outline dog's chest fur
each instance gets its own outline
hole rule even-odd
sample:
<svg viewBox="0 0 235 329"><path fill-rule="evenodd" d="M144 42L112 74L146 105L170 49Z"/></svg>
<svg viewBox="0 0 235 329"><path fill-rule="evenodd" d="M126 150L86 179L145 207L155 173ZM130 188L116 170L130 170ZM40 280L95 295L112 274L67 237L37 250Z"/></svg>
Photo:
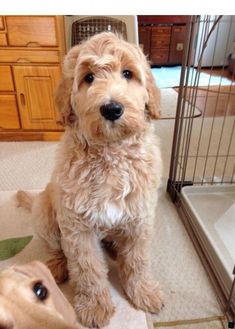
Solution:
<svg viewBox="0 0 235 329"><path fill-rule="evenodd" d="M81 217L83 221L99 227L109 228L117 226L130 220L134 220L141 216L141 213L146 213L147 202L151 200L155 199L154 194L159 183L161 171L160 157L158 148L151 146L151 150L143 145L136 144L123 147L113 147L107 146L94 149L87 152L74 153L70 159L70 163L67 169L65 165L62 173L61 170L57 181L58 181L62 190L62 201L65 207L75 212L76 216Z"/></svg>

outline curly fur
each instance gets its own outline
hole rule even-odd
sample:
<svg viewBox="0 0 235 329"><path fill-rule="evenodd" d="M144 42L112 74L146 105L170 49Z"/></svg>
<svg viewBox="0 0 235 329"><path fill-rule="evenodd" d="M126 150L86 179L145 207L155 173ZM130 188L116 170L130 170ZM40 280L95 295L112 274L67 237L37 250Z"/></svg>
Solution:
<svg viewBox="0 0 235 329"><path fill-rule="evenodd" d="M63 75L56 92L56 102L66 129L58 149L55 169L50 183L44 192L35 199L32 206L36 230L49 246L54 256L49 265L58 282L67 276L67 263L69 275L75 286L75 308L79 319L84 325L100 327L106 325L114 312L114 307L107 286L107 266L100 241L104 239L110 241L115 245L118 268L123 288L129 301L137 308L152 312L158 312L162 306L162 297L158 285L153 281L150 270L149 248L151 241L151 230L157 199L157 189L160 183L162 168L161 157L157 139L153 131L152 120L159 117L160 94L155 85L148 62L140 49L136 46L130 44L111 33L102 33L71 49L65 58ZM112 99L124 106L124 113L121 118L114 122L106 121L100 114L100 107ZM128 69L133 73L132 79L126 81L121 72ZM94 81L89 85L83 78L89 73L94 74Z"/></svg>

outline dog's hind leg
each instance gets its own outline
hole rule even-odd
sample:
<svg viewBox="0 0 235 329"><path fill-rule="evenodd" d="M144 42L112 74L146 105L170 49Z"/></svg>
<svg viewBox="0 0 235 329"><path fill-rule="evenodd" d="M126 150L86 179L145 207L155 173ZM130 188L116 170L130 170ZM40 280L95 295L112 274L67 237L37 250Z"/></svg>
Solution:
<svg viewBox="0 0 235 329"><path fill-rule="evenodd" d="M20 190L19 190L16 195L17 202L17 206L25 209L30 212L32 211L33 197L29 194L24 191Z"/></svg>
<svg viewBox="0 0 235 329"><path fill-rule="evenodd" d="M66 257L65 257L61 247L61 237L60 230L58 224L56 220L56 212L53 206L53 186L50 182L44 191L40 193L34 197L23 191L19 191L16 196L18 202L18 206L22 207L31 212L32 214L33 225L35 233L39 236L46 246L51 256L51 258L46 262L53 275L57 283L60 283L64 281L68 278L67 261Z"/></svg>

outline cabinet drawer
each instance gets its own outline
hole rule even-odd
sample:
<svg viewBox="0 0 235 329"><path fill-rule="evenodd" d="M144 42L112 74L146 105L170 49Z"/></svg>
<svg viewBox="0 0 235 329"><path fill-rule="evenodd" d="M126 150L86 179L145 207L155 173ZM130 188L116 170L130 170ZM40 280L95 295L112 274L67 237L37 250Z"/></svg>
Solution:
<svg viewBox="0 0 235 329"><path fill-rule="evenodd" d="M14 86L10 66L0 66L0 91L14 91Z"/></svg>
<svg viewBox="0 0 235 329"><path fill-rule="evenodd" d="M59 52L56 50L37 50L39 51L27 49L22 50L8 49L0 49L0 62L7 63L7 62L22 63L44 63L42 62L51 63L59 63L60 61Z"/></svg>
<svg viewBox="0 0 235 329"><path fill-rule="evenodd" d="M163 27L152 27L152 36L158 35L161 34L171 34L171 28L170 26L167 26Z"/></svg>
<svg viewBox="0 0 235 329"><path fill-rule="evenodd" d="M4 25L4 21L3 16L0 16L0 30L4 30L5 29Z"/></svg>
<svg viewBox="0 0 235 329"><path fill-rule="evenodd" d="M20 126L17 109L17 105L16 100L14 95L0 95L0 128L12 129L16 129L20 128Z"/></svg>
<svg viewBox="0 0 235 329"><path fill-rule="evenodd" d="M151 51L151 55L150 59L153 64L164 64L168 62L169 52L169 50L167 49L152 49Z"/></svg>
<svg viewBox="0 0 235 329"><path fill-rule="evenodd" d="M156 36L152 36L151 43L151 47L154 48L165 48L169 47L170 43L170 35L163 35L159 36L155 35Z"/></svg>
<svg viewBox="0 0 235 329"><path fill-rule="evenodd" d="M56 46L58 45L56 33L56 18L52 16L45 16L41 17L37 16L7 16L6 21L8 33L9 45L12 46L27 46L31 47L50 46Z"/></svg>
<svg viewBox="0 0 235 329"><path fill-rule="evenodd" d="M0 33L0 46L7 46L7 41L6 34L4 33Z"/></svg>

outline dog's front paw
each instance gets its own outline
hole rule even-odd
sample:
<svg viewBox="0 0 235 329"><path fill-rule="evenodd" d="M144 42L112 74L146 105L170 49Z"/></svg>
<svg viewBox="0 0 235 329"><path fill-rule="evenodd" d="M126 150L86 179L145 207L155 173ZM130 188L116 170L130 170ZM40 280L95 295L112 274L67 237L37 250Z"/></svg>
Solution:
<svg viewBox="0 0 235 329"><path fill-rule="evenodd" d="M138 281L134 286L133 282L129 283L127 282L124 287L125 293L126 293L128 298L134 306L138 309L140 309L146 312L157 313L159 312L164 305L163 302L163 295L156 282L152 281L146 281L142 280L144 281Z"/></svg>
<svg viewBox="0 0 235 329"><path fill-rule="evenodd" d="M75 310L77 314L79 321L84 325L88 327L93 327L100 328L108 324L110 319L113 314L115 310L114 306L112 302L110 294L106 287L101 293L92 295L87 295L83 293L79 293L75 296L74 303Z"/></svg>

